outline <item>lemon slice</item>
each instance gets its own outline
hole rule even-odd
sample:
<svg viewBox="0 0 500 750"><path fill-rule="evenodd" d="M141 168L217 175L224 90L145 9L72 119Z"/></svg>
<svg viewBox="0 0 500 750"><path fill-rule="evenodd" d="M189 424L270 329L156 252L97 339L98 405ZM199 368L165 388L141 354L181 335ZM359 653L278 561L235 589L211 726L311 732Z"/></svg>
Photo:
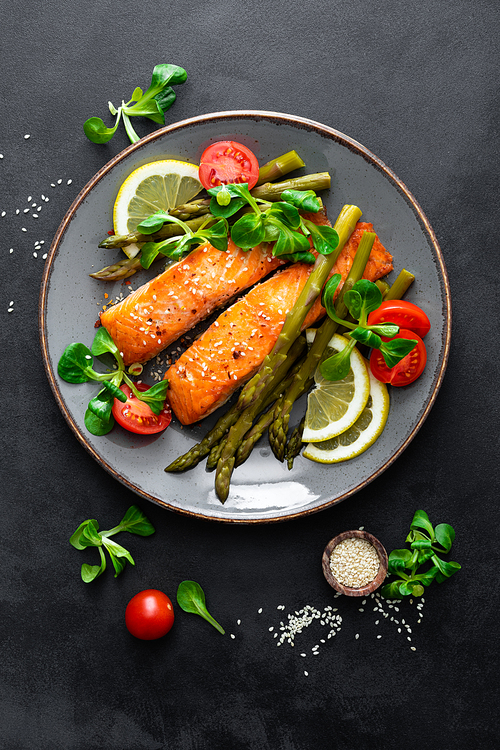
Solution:
<svg viewBox="0 0 500 750"><path fill-rule="evenodd" d="M370 394L367 404L354 424L344 432L332 439L316 443L309 443L302 454L311 460L322 463L335 463L347 460L359 455L369 448L381 434L386 424L390 406L388 390L385 384L378 381L369 371L370 385Z"/></svg>
<svg viewBox="0 0 500 750"><path fill-rule="evenodd" d="M318 442L328 440L342 433L354 424L365 407L370 393L370 381L364 359L356 348L351 352L351 368L346 378L339 381L328 381L321 376L318 366L315 375L316 388L308 395L307 409L302 441L307 442ZM335 334L329 342L324 358L329 357L342 350L349 344L349 340L343 336ZM308 341L312 340L315 334L314 330L307 330Z"/></svg>
<svg viewBox="0 0 500 750"><path fill-rule="evenodd" d="M192 200L201 190L202 186L198 178L199 167L189 163L176 160L164 160L144 164L129 175L120 187L114 206L113 213L114 233L123 235L136 231L138 224L152 214L160 210L167 211L174 207ZM134 242L122 249L129 258L133 258L139 252L140 246Z"/></svg>

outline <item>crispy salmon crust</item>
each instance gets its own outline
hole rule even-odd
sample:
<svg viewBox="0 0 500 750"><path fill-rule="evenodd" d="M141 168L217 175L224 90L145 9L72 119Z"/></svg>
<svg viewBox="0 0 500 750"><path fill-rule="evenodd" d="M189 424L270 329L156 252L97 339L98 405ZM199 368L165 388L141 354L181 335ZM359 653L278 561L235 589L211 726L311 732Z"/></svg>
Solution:
<svg viewBox="0 0 500 750"><path fill-rule="evenodd" d="M278 272L271 278L255 287L223 313L179 358L164 375L169 381L169 401L175 414L182 424L189 425L207 416L219 407L245 382L256 372L265 357L272 349L279 335L287 313L293 306L306 282L313 267L307 264L297 263ZM340 273L344 282L348 274L361 238L365 231L374 231L371 223L359 222L336 262L331 273ZM386 275L392 268L392 257L376 237L363 278L374 281ZM323 316L325 312L318 298L306 317L303 328L310 326Z"/></svg>
<svg viewBox="0 0 500 750"><path fill-rule="evenodd" d="M126 365L138 362L143 363L151 359L206 317L215 309L259 281L284 263L273 256L268 246L258 246L249 251L243 251L230 240L227 253L219 251L209 244L202 245L189 254L185 259L171 266L161 274L139 288L122 301L101 313L100 322L106 329L119 349Z"/></svg>

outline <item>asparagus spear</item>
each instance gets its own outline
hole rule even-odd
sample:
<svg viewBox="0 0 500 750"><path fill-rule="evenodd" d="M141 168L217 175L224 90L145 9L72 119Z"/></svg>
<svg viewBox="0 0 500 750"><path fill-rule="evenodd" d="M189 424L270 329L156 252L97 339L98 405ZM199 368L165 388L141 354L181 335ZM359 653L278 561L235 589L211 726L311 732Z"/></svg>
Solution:
<svg viewBox="0 0 500 750"><path fill-rule="evenodd" d="M185 233L179 225L172 223L168 223L163 225L162 229L151 235L144 235L138 232L134 232L127 235L113 235L109 236L100 243L97 247L108 249L123 247L129 244L139 242L158 241ZM185 222L192 231L198 230L206 219L208 214L206 212L203 214L190 219ZM207 226L216 221L215 217L211 217L214 221L208 223Z"/></svg>
<svg viewBox="0 0 500 750"><path fill-rule="evenodd" d="M269 439L272 450L278 460L283 461L285 456L289 419L291 410L295 401L303 391L303 384L314 375L315 370L328 343L339 326L336 322L327 317L317 332L313 343L304 362L297 375L281 402L275 409L273 421L269 429ZM362 276L376 236L374 233L364 232L359 245L351 268L335 306L336 314L343 319L347 313L347 309L343 301L343 296Z"/></svg>
<svg viewBox="0 0 500 750"><path fill-rule="evenodd" d="M264 402L276 371L285 360L293 342L299 334L306 316L322 288L342 248L352 233L361 214L360 209L355 206L345 205L342 210L334 226L339 236L338 248L328 256L320 255L316 261L305 285L291 311L287 314L283 327L271 352L264 360L258 372L243 388L236 406L241 412L240 418L232 426L217 466L215 481L216 492L222 503L226 501L229 491L230 481L235 462L235 455L242 438L252 425L248 420L249 406L256 406L256 414L260 409L259 405Z"/></svg>
<svg viewBox="0 0 500 750"><path fill-rule="evenodd" d="M259 169L259 176L256 185L258 186L264 183L276 180L288 173L300 168L305 167L305 164L295 150L289 152L268 162Z"/></svg>
<svg viewBox="0 0 500 750"><path fill-rule="evenodd" d="M398 275L396 279L384 296L384 300L396 300L401 299L409 287L415 279L415 276L410 272L405 269L403 269Z"/></svg>
<svg viewBox="0 0 500 750"><path fill-rule="evenodd" d="M204 457L208 455L212 447L219 442L238 418L240 414L235 405L222 415L214 427L205 436L202 441L194 446L186 453L175 460L165 468L165 472L179 472L184 471L197 465ZM289 353L288 361L284 363L282 367L277 370L274 380L274 388L280 388L280 393L283 387L282 381L290 368L302 353L306 345L305 338L302 336L297 339ZM273 388L271 391L271 397L274 390Z"/></svg>
<svg viewBox="0 0 500 750"><path fill-rule="evenodd" d="M109 266L103 268L95 273L89 274L92 278L109 281L123 280L135 274L141 267L140 256L136 256L133 258L127 258Z"/></svg>
<svg viewBox="0 0 500 750"><path fill-rule="evenodd" d="M294 459L300 452L302 448L302 438L305 422L305 414L299 424L293 431L286 447L285 457L289 471L293 468Z"/></svg>

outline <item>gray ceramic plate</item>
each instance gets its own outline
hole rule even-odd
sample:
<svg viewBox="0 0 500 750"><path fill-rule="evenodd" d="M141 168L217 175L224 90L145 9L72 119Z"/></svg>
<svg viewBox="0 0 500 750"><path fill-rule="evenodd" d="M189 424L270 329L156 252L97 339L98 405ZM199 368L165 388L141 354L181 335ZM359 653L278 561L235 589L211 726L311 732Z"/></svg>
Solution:
<svg viewBox="0 0 500 750"><path fill-rule="evenodd" d="M448 356L451 321L450 295L445 266L436 238L419 205L398 178L372 153L355 141L333 129L310 120L279 113L246 111L209 114L186 120L154 132L115 157L86 185L66 214L53 241L43 277L40 306L40 332L44 360L51 387L66 420L80 442L112 476L143 497L173 511L217 521L252 523L282 520L317 512L354 494L388 468L413 439L430 410L442 381ZM264 437L248 461L234 472L230 496L223 507L214 493L213 474L207 472L203 464L184 474L166 474L162 469L201 438L216 419L217 415L196 426L182 429L175 420L167 431L153 438L138 437L117 427L105 437L95 437L87 432L83 420L87 402L96 390L95 384L70 385L57 376L57 362L66 345L76 340L91 346L95 324L107 292L111 299L130 288L121 283L99 282L88 277L89 272L117 261L120 251L97 249L112 223L112 207L119 187L129 173L147 162L171 157L196 163L205 147L211 142L228 139L242 142L252 149L261 163L295 148L306 162L308 172L331 171L332 188L324 198L330 218L334 219L345 202L361 207L364 220L373 222L382 242L394 254L394 275L406 266L417 278L406 298L419 304L429 316L432 328L426 339L429 360L424 375L409 387L391 390L391 407L387 426L378 441L361 456L338 465L326 466L298 457L291 472L273 457ZM134 288L155 273L143 271L130 279Z"/></svg>

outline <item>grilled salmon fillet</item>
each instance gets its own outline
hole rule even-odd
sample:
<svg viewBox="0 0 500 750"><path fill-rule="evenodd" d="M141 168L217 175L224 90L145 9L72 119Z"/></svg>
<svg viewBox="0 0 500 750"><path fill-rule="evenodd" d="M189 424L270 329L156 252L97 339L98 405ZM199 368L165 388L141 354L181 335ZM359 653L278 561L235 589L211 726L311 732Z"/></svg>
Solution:
<svg viewBox="0 0 500 750"><path fill-rule="evenodd" d="M284 263L273 256L269 245L260 245L248 251L237 248L230 239L227 252L219 251L208 243L197 248L184 259L166 269L163 273L146 283L122 301L101 313L99 320L111 336L122 355L125 365L148 361L205 318L215 309L259 281Z"/></svg>
<svg viewBox="0 0 500 750"><path fill-rule="evenodd" d="M182 424L189 425L207 416L223 404L237 388L253 376L266 356L272 349L279 335L287 313L293 306L306 282L312 269L311 264L297 263L277 273L271 278L255 287L223 313L179 358L168 370L165 375L169 382L168 398L174 412ZM344 282L350 269L361 238L365 231L373 232L373 224L359 221L353 233L341 252L331 273L340 273ZM392 257L376 237L365 271L364 278L374 281L384 276L392 270ZM326 313L318 298L307 315L302 328L310 326Z"/></svg>

